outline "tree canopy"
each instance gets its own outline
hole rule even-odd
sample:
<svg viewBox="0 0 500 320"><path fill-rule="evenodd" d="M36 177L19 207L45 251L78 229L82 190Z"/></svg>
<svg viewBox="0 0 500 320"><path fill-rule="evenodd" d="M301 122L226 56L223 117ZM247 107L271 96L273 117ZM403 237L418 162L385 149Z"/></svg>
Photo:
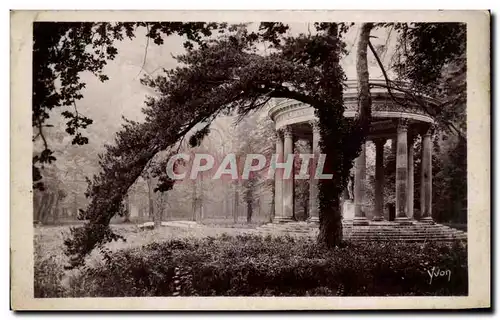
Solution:
<svg viewBox="0 0 500 320"><path fill-rule="evenodd" d="M48 121L53 110L63 107L62 116L67 119L66 132L73 137L72 143L79 145L88 144L88 139L82 131L92 124L93 120L78 111L77 102L83 98L82 91L87 84L81 80L82 73L89 72L95 75L101 82L108 81L108 76L102 71L108 62L115 59L118 53L116 42L126 38L133 39L137 28L147 28L146 36L157 44L163 44L162 35L178 34L186 37L185 47L189 48L201 43L201 36L210 36L215 29L224 27L224 24L193 22L189 23L171 22L133 22L119 23L97 22L34 22L33 27L33 90L32 113L33 141L41 140L43 145L42 151L33 156L33 176L34 188L43 189L42 176L40 169L45 164L53 162L56 158L53 151L46 138L45 129L52 126Z"/></svg>
<svg viewBox="0 0 500 320"><path fill-rule="evenodd" d="M448 23L409 23L381 24L398 31L398 40L391 66L397 73L397 78L392 81L386 77L389 87L404 92L409 100L414 102L436 119L439 126L464 140L466 139L466 125L465 120L467 92L466 87L467 66L466 61L466 25L462 23ZM431 97L436 99L436 103L430 104L423 103L422 97ZM402 80L405 84L405 88L396 84Z"/></svg>
<svg viewBox="0 0 500 320"><path fill-rule="evenodd" d="M56 159L43 135L51 110L63 106L74 108L61 114L68 119L66 132L74 137L73 144L84 144L88 142L81 131L91 124L92 120L78 112L77 101L82 98L81 90L86 86L80 79L81 72L91 72L102 81L108 80L102 68L118 54L113 42L133 37L136 28L147 28L147 38L160 45L164 36L175 34L186 36L186 53L176 57L179 66L158 76L144 78L142 83L157 91L157 96L148 98L143 109L146 118L144 122L127 121L103 154L99 156L100 172L91 179L86 195L90 198L90 204L84 213L88 221L83 227L73 228L71 237L65 241L67 252L72 258L72 266L81 265L86 254L99 245L119 238L109 227L110 219L119 212L123 197L159 151L165 153L167 159L176 152L188 134L194 130L189 140L191 145L197 145L209 132L209 124L219 115L236 111L243 117L252 111L260 108L274 98L285 98L300 101L313 107L319 120L322 153L327 154L324 172L333 174L333 179L320 181L319 189L320 211L320 227L319 242L330 247L340 244L342 236L341 216L338 196L345 187L353 161L366 137L371 115L371 103L367 56L368 49L377 54L370 42L370 32L377 24L367 23L361 24L356 57L359 95L359 111L355 119L344 118L343 83L346 79L339 60L346 52L342 37L351 24L339 23L314 23L314 32L292 36L287 35L288 25L275 22L262 22L256 31L250 31L246 25L230 25L223 23L134 23L39 23L34 26L33 126L36 130L34 139L43 139L44 150L33 157L34 187L41 187L39 166ZM433 29L428 30L420 26L394 25L402 34L399 43L409 43L409 49L402 45L398 47L401 54L397 62L400 78L411 79L411 90L400 87L397 82L387 78L387 88L394 90L405 90L409 97L438 117L442 115L443 123L454 125L446 111L447 102L431 108L421 100L422 95L416 91L423 86L428 89L422 93L432 95L438 90L446 70L462 67L459 58L463 53L454 41L447 41L441 51L431 55L433 60L428 66L419 60L427 45L420 42L422 37L440 34ZM164 166L166 162L159 162L155 171L160 183L157 190L166 191L172 188L173 182L165 173ZM440 70L415 71L419 64ZM459 100L461 96L460 83L455 86ZM434 84L435 91L429 89L430 83ZM442 52L449 52L443 59Z"/></svg>
<svg viewBox="0 0 500 320"><path fill-rule="evenodd" d="M94 177L87 191L91 201L86 213L89 222L83 227L74 229L72 238L66 241L67 251L74 258L73 263L78 265L86 254L97 245L116 238L108 226L110 219L117 211L124 195L151 159L160 151L175 152L176 146L190 130L200 123L208 124L218 115L235 109L242 115L265 105L271 98L288 98L304 102L317 109L325 153L335 154L325 162L325 171L335 172L337 178L324 182L329 192L320 193L320 206L325 207L323 220L332 220L334 224L340 224L340 213L336 196L344 187L346 175L358 150L360 139L359 128L366 128L366 118L363 125L355 125L343 117L344 109L342 95L345 76L339 64L344 48L341 36L349 26L330 23L316 23L316 33L291 37L284 34L287 27L279 23L262 23L257 32L249 32L243 25L220 37L209 38L196 48L188 48L187 53L176 57L181 65L173 70L165 70L165 74L143 81L159 93L159 97L149 98L144 109L146 120L142 123L128 121L117 135L114 145L107 146L105 154L100 157L101 172ZM336 245L341 238L341 230L336 232L325 232L325 244ZM171 188L173 182L165 175L160 177L162 192ZM258 43L267 45L270 53L259 51L257 47ZM202 129L194 136L201 138L207 133L206 129Z"/></svg>

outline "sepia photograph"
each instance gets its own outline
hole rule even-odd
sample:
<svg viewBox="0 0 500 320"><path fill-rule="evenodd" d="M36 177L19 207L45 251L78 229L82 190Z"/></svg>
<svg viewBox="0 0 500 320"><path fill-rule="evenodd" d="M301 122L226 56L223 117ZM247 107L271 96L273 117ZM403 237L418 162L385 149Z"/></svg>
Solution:
<svg viewBox="0 0 500 320"><path fill-rule="evenodd" d="M12 192L11 231L12 309L251 309L258 310L311 309L490 308L489 71L489 13L481 11L445 12L330 12L302 14L295 12L184 13L131 14L108 13L20 12L12 11L11 24L19 24L10 41L21 53L12 60ZM169 299L166 307L145 298Z"/></svg>

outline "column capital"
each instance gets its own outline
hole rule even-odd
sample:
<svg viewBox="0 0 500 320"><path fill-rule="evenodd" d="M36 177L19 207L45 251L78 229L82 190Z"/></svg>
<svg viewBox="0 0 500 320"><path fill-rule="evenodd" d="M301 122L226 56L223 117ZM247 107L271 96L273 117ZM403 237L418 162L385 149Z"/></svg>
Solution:
<svg viewBox="0 0 500 320"><path fill-rule="evenodd" d="M409 120L406 118L400 118L397 123L397 128L398 132L401 131L407 131L408 129L409 124Z"/></svg>
<svg viewBox="0 0 500 320"><path fill-rule="evenodd" d="M293 135L291 126L286 126L282 128L283 134L285 138L292 138Z"/></svg>
<svg viewBox="0 0 500 320"><path fill-rule="evenodd" d="M313 120L309 121L310 126L311 125L313 132L314 133L319 133L320 130L319 125L319 120Z"/></svg>
<svg viewBox="0 0 500 320"><path fill-rule="evenodd" d="M283 129L281 128L275 130L275 135L277 139L280 139L283 135Z"/></svg>

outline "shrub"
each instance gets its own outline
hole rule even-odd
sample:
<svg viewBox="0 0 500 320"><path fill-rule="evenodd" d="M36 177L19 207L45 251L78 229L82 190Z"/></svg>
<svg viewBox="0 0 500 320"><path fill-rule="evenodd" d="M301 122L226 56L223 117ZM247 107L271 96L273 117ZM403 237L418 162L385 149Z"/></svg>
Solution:
<svg viewBox="0 0 500 320"><path fill-rule="evenodd" d="M225 235L215 238L173 240L162 243L155 243L139 248L104 253L104 262L95 267L82 269L80 282L86 284L81 293L87 296L160 296L183 295L218 296L289 296L322 295L373 296L396 295L466 295L468 282L467 273L467 249L464 243L443 244L435 243L418 244L398 243L347 243L342 247L330 250L319 247L314 239L283 237L268 237L249 235L230 237ZM431 284L429 273L432 267L451 271L451 277L434 277Z"/></svg>
<svg viewBox="0 0 500 320"><path fill-rule="evenodd" d="M64 274L64 272L54 256L50 255L47 257L43 257L39 255L35 255L34 264L34 298L41 298L62 297L65 291L62 285L62 281Z"/></svg>

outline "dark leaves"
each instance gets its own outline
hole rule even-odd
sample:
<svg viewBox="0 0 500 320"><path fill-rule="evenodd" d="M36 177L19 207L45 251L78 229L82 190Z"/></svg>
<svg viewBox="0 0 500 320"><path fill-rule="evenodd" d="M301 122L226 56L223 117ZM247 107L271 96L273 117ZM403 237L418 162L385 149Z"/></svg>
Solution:
<svg viewBox="0 0 500 320"><path fill-rule="evenodd" d="M408 81L416 92L438 98L442 103L433 109L433 116L451 132L465 139L466 123L465 119L467 66L466 59L466 25L462 23L413 23L411 24L395 24L394 28L400 32L397 50L393 64L401 79Z"/></svg>
<svg viewBox="0 0 500 320"><path fill-rule="evenodd" d="M81 135L81 133L77 133L75 137L73 138L72 143L73 145L77 144L78 145L83 145L88 143L88 138Z"/></svg>
<svg viewBox="0 0 500 320"><path fill-rule="evenodd" d="M350 152L344 158L342 146L347 142L346 137L351 133L343 118L342 85L345 76L338 62L343 46L337 36L334 24L329 24L326 31L312 37L300 35L296 40L284 37L285 26L275 23L264 25L261 33L250 36L243 26L236 26L233 33L223 34L219 38L198 43L202 35L207 36L216 28L215 24L200 24L154 23L149 25L149 37L157 41L160 34L185 34L189 40L196 44L187 53L177 57L180 66L160 76L144 81L159 93L160 97L147 99L144 110L147 120L143 123L127 121L116 137L114 144L106 147L106 152L100 156L101 172L93 177L87 193L91 200L86 212L89 222L88 227L73 234L73 239L68 240L67 245L71 252L80 257L75 260L77 264L97 245L105 240L106 233L99 229L99 225L107 225L112 217L120 212L120 205L128 189L143 172L158 152L165 150L170 153L183 138L200 124L204 127L195 131L189 140L190 145L197 146L209 132L209 124L219 114L236 110L243 115L263 106L272 98L285 98L297 100L315 107L322 122L322 134L325 139L325 146L323 150L341 160L328 163L332 172L344 174L344 164L352 160ZM281 43L272 54L260 55L254 50L256 38L259 41ZM323 199L327 199L323 206L327 208L338 195L339 188L328 185ZM157 191L168 191L174 183L161 174Z"/></svg>
<svg viewBox="0 0 500 320"><path fill-rule="evenodd" d="M49 117L49 110L63 106L74 106L75 102L83 98L82 91L86 85L80 78L81 73L86 72L93 73L102 83L110 78L103 73L103 69L109 60L114 60L119 51L114 45L115 41L121 41L126 37L130 39L135 36L135 27L146 27L150 30L147 36L153 39L155 44L163 44L162 36L176 34L187 37L191 49L193 43L201 45L203 41L203 36L210 36L212 31L220 26L215 23L193 22L188 23L174 22L133 22L119 23L97 22L35 22L33 26L33 99L32 112L33 126L38 128L36 137L44 137L41 128ZM88 138L84 137L80 130L85 129L92 123L91 119L64 110L62 116L68 119L66 133L77 136L73 139L73 144L81 145L88 143ZM48 143L44 141L44 149L49 149ZM57 89L55 84L57 80L61 82Z"/></svg>
<svg viewBox="0 0 500 320"><path fill-rule="evenodd" d="M210 132L209 125L206 125L205 127L199 130L189 138L189 144L191 147L195 147L200 146L201 143L204 137L206 137Z"/></svg>

